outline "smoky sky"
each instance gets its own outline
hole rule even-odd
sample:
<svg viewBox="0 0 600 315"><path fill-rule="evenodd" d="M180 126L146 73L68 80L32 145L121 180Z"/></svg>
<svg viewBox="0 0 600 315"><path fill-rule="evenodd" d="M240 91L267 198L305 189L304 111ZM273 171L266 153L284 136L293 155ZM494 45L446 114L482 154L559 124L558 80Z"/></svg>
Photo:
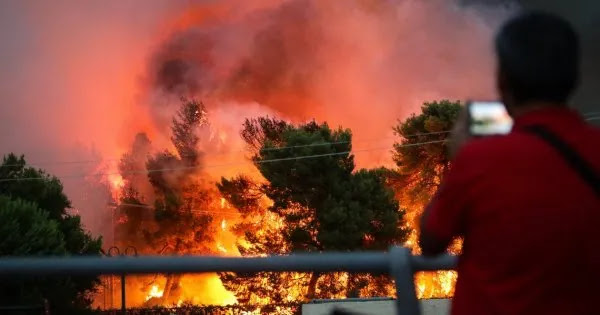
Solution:
<svg viewBox="0 0 600 315"><path fill-rule="evenodd" d="M2 154L13 152L24 155L29 162L59 176L86 174L104 171L98 167L100 159L116 156L120 133L127 122L138 79L144 68L146 52L150 50L163 21L182 7L164 2L130 1L0 1L0 150ZM79 178L65 179L63 183L76 212L84 214L84 222L94 222L100 215L99 211L106 210L107 190ZM89 225L95 232L101 227Z"/></svg>
<svg viewBox="0 0 600 315"><path fill-rule="evenodd" d="M417 111L422 101L446 98L456 100L471 97L494 97L492 39L495 28L508 15L505 6L463 6L454 1L378 0L357 0L337 3L311 0L271 1L42 1L0 1L0 146L2 153L23 153L30 162L60 176L101 172L127 150L138 132L146 132L154 145L169 137L167 127L180 96L203 98L215 121L213 125L229 131L220 135L224 140L236 138L236 127L244 116L270 114L293 120L327 120L331 125L351 128L357 138L389 139L375 145L391 145L391 126L399 119ZM77 209L89 215L89 204L80 200L93 200L97 207L103 206L106 195L97 196L75 179L64 179L65 188ZM383 151L369 158L375 161L390 159Z"/></svg>

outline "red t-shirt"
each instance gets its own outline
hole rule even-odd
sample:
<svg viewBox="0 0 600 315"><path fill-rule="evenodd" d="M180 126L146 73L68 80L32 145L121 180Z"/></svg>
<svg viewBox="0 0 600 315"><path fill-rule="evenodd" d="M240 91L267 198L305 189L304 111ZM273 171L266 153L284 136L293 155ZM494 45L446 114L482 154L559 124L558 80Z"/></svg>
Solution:
<svg viewBox="0 0 600 315"><path fill-rule="evenodd" d="M573 148L600 173L600 130L587 125L577 113L565 108L550 108L532 112L517 119L512 132L505 136L488 137L470 142L460 151L432 202L425 228L440 240L448 240L457 236L464 237L463 253L459 259L458 280L452 307L452 314L600 314L598 299L600 292L600 200L589 185L573 170L553 147L535 136L523 131L524 126L541 125L552 131Z"/></svg>

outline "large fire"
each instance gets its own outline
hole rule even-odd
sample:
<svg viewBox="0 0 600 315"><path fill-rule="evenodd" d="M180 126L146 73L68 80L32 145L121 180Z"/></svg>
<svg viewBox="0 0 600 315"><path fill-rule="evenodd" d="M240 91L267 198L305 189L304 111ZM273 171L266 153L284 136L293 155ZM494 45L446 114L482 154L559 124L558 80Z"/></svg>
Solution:
<svg viewBox="0 0 600 315"><path fill-rule="evenodd" d="M257 237L270 237L283 223L281 218L267 211L258 216L244 217L215 190L214 185L220 178L243 174L258 182L263 179L247 157L247 145L238 137L244 118L269 115L300 123L312 117L351 128L366 148L375 146L386 149L355 154L360 167L393 166L388 150L395 139L390 137L394 120L406 117L424 100L432 98L462 98L472 95L473 83L480 84L475 73L457 76L462 70L458 60L469 59L471 69L489 68L489 62L470 52L482 49L484 41L473 40L486 37L489 32L482 20L441 1L426 3L415 1L354 0L341 3L314 0L264 1L234 1L230 4L193 4L172 19L158 35L157 48L150 56L148 66L137 95L138 106L129 140L119 138L119 143L131 143L132 134L138 133L132 146L122 149L130 164L110 167L120 169L107 176L114 199L120 202L125 216L134 217L161 236L150 236L164 243L145 245L148 235L139 235L140 226L119 232L114 245L124 247L134 244L140 253L169 255L194 254L238 256L252 246L237 226L255 230ZM164 155L161 164L190 162L185 173L169 172L163 185L175 187L189 202L190 221L198 220L203 227L201 233L189 233L182 227L161 225L151 220L153 214L170 207L166 190L157 192L158 184L148 182L147 174L126 171L145 168L149 156L180 150L180 144L172 140L170 127L181 96L201 100L206 106L206 116L195 134L199 139L196 148L202 153L189 162L185 154ZM206 304L225 305L238 303L238 298L226 288L220 275L212 273L199 275L169 275L131 276L127 278L127 306L140 307L160 305ZM452 296L457 275L453 271L416 274L417 295L421 298ZM308 281L305 274L289 273L284 280L300 284L284 292L283 302L301 301L306 294L304 286ZM415 26L420 32L426 24L457 20L453 33L445 25L431 25L432 35L414 35ZM413 231L422 204L408 208L407 223ZM116 296L118 290L111 277L102 294ZM341 284L349 283L351 277L344 273L331 275ZM405 244L418 253L416 231ZM413 84L408 80L426 80L436 77L437 85ZM267 305L271 300L266 298L248 302ZM488 87L479 87L478 93L487 93ZM444 68L452 77L443 80ZM341 291L331 297L346 297ZM254 252L261 257L269 252ZM103 307L117 307L115 302ZM383 289L394 294L390 286ZM260 200L267 205L271 200Z"/></svg>
<svg viewBox="0 0 600 315"><path fill-rule="evenodd" d="M157 284L153 284L150 290L145 298L145 301L147 301L153 298L160 298L163 296L164 290L160 290Z"/></svg>
<svg viewBox="0 0 600 315"><path fill-rule="evenodd" d="M113 194L112 197L116 200L118 200L120 192L124 188L125 184L125 183L121 175L116 173L112 173L108 175L107 176L107 180L110 186L111 190Z"/></svg>

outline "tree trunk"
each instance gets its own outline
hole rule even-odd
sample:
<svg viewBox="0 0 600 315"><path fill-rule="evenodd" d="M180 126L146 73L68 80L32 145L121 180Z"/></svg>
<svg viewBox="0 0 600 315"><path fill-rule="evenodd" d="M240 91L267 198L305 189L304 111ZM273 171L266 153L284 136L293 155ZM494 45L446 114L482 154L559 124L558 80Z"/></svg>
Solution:
<svg viewBox="0 0 600 315"><path fill-rule="evenodd" d="M163 304L165 304L171 302L177 303L176 297L172 296L173 291L177 289L179 285L179 282L181 278L181 274L167 274L167 279L162 298Z"/></svg>
<svg viewBox="0 0 600 315"><path fill-rule="evenodd" d="M359 289L356 283L357 274L355 273L348 273L348 279L346 291L346 297L349 298L354 298L359 297Z"/></svg>
<svg viewBox="0 0 600 315"><path fill-rule="evenodd" d="M310 300L315 298L316 289L316 285L319 278L321 274L318 272L313 272L309 281L308 287L308 291L306 297L307 300Z"/></svg>
<svg viewBox="0 0 600 315"><path fill-rule="evenodd" d="M174 290L178 288L180 279L181 279L181 274L168 274L167 276L167 280L165 286L162 297L162 303L164 304L168 303L172 300L174 300L173 302L176 303L178 301L173 299L172 294ZM179 251L181 240L177 239L174 249L174 253L177 254Z"/></svg>

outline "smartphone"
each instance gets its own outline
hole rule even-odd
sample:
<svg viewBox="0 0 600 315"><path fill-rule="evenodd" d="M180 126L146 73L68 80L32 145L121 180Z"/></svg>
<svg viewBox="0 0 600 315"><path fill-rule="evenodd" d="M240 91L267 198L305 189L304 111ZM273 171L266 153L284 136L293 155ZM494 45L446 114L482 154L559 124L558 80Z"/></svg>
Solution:
<svg viewBox="0 0 600 315"><path fill-rule="evenodd" d="M467 107L469 116L469 131L472 136L484 136L508 134L512 130L513 121L502 102L494 101L472 101L467 103Z"/></svg>

